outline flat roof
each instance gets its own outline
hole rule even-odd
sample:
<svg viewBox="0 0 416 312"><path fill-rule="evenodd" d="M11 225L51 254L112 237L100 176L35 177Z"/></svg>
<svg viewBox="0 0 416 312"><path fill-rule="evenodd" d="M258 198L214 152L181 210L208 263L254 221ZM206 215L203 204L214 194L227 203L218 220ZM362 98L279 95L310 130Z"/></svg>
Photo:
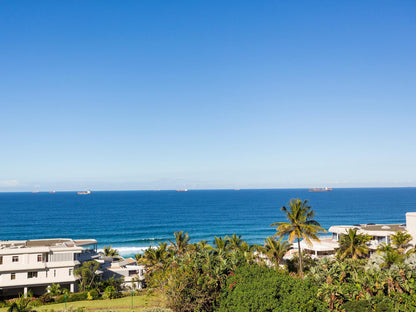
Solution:
<svg viewBox="0 0 416 312"><path fill-rule="evenodd" d="M357 229L359 233L366 233L371 234L375 236L382 236L394 233L398 231L406 231L406 224L373 224L368 224L345 225L330 226L329 231L330 232L341 234L345 234L350 229Z"/></svg>
<svg viewBox="0 0 416 312"><path fill-rule="evenodd" d="M74 240L67 238L55 238L53 239L45 239L23 240L0 241L0 249L28 248L51 247L65 248L70 247L78 247L90 245L98 243L95 239Z"/></svg>

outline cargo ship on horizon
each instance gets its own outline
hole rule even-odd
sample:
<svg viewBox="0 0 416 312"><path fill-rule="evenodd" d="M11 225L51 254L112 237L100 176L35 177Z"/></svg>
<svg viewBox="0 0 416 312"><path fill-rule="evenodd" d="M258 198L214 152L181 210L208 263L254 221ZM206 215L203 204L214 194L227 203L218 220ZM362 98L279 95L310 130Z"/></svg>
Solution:
<svg viewBox="0 0 416 312"><path fill-rule="evenodd" d="M313 188L309 189L309 192L325 192L332 191L332 188L326 187L322 188Z"/></svg>

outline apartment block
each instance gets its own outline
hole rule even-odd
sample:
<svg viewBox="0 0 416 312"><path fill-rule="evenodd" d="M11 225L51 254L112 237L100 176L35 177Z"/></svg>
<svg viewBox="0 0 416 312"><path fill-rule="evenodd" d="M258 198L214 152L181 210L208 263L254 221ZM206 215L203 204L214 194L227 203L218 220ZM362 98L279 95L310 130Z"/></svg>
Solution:
<svg viewBox="0 0 416 312"><path fill-rule="evenodd" d="M14 297L20 294L25 294L30 290L36 295L40 295L46 292L46 288L52 284L60 284L61 288L66 288L71 292L75 291L76 283L75 270L82 262L92 260L98 257L97 252L97 241L93 239L80 240L64 239L43 239L39 240L7 241L0 241L0 298Z"/></svg>

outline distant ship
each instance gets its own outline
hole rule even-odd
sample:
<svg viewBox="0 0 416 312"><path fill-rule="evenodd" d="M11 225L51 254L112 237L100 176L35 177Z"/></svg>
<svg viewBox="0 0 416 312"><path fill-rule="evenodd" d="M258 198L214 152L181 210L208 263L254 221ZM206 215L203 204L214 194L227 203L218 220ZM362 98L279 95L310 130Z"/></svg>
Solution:
<svg viewBox="0 0 416 312"><path fill-rule="evenodd" d="M85 191L80 191L76 193L79 195L86 195L91 194L91 191L89 190Z"/></svg>
<svg viewBox="0 0 416 312"><path fill-rule="evenodd" d="M309 192L325 192L332 191L332 188L325 187L323 188L315 188L309 189Z"/></svg>
<svg viewBox="0 0 416 312"><path fill-rule="evenodd" d="M175 191L179 192L186 192L189 190L187 189L179 189Z"/></svg>
<svg viewBox="0 0 416 312"><path fill-rule="evenodd" d="M50 194L53 194L57 192L53 190L54 191L49 191Z"/></svg>

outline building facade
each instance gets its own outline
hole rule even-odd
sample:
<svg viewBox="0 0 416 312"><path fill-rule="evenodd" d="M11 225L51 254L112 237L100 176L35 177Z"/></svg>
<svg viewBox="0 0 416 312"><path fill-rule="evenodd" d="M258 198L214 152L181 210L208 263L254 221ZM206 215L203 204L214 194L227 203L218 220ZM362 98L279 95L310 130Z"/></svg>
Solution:
<svg viewBox="0 0 416 312"><path fill-rule="evenodd" d="M94 259L97 255L97 241L92 239L84 240L60 239L44 239L40 240L10 241L0 241L0 298L15 297L20 294L26 294L29 290L35 295L40 295L46 292L46 288L52 284L60 284L61 288L65 288L72 292L76 291L76 284L75 269L84 261L88 261Z"/></svg>

